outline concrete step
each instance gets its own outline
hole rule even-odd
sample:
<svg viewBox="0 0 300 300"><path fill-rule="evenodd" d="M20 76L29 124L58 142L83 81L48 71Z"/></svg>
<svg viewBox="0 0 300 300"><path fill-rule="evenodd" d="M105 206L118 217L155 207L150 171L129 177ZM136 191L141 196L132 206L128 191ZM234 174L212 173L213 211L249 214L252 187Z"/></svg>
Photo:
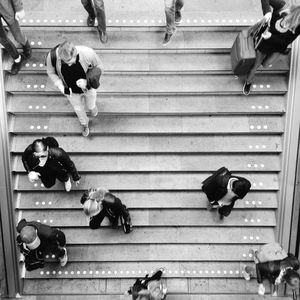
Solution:
<svg viewBox="0 0 300 300"><path fill-rule="evenodd" d="M279 95L275 95L266 97L257 94L251 95L246 98L242 95L182 95L173 95L169 96L159 95L154 95L150 96L146 95L98 95L97 104L102 115L105 114L182 114L195 115L228 114L232 115L234 114L261 115L275 114L282 115L285 111L285 98ZM8 97L8 112L15 114L28 114L75 115L74 111L67 98L62 95L57 94L47 95L39 95L33 94L29 95L19 94L15 94Z"/></svg>
<svg viewBox="0 0 300 300"><path fill-rule="evenodd" d="M86 188L93 186L99 186L99 182L103 186L107 187L112 190L141 190L145 191L160 190L201 190L201 182L212 173L176 173L170 174L162 172L160 173L142 172L133 174L129 173L107 173L103 174L99 173L95 174L85 174L81 179L79 187L72 186L74 190ZM235 173L236 175L245 176L252 184L252 190L278 190L279 186L278 177L277 173L263 173L259 174L247 173L243 174ZM36 191L45 190L44 186L39 181L35 183L29 183L27 175L23 174L16 175L15 190L23 191L36 190ZM64 188L62 184L57 182L52 188L52 190L61 190Z"/></svg>
<svg viewBox="0 0 300 300"><path fill-rule="evenodd" d="M179 226L200 226L204 227L209 226L223 227L230 226L246 226L255 227L259 226L264 227L276 226L275 214L274 211L268 210L245 210L241 211L236 209L232 211L231 216L220 221L218 214L214 211L208 211L205 209L198 210L194 209L138 209L132 209L130 213L132 221L133 227L151 227L162 226L166 227ZM27 210L22 212L22 218L29 220L34 220L47 225L58 227L87 227L89 224L89 219L84 215L83 211L73 210L33 210L31 211ZM106 217L101 225L109 227L112 225L111 224Z"/></svg>
<svg viewBox="0 0 300 300"><path fill-rule="evenodd" d="M257 172L274 171L281 171L281 163L278 155L205 155L188 155L184 154L176 155L148 154L115 154L87 155L83 153L79 155L73 155L72 158L79 172L116 172L165 171L172 172L177 171L181 172L184 171L188 172L192 171L213 171L217 169L226 162L226 166L232 171L253 171ZM13 172L25 172L21 156L14 156Z"/></svg>
<svg viewBox="0 0 300 300"><path fill-rule="evenodd" d="M228 24L249 24L253 21L262 16L261 8L258 3L252 1L240 0L238 4L231 0L224 2L219 0L212 2L207 0L199 7L197 0L191 0L185 4L183 14L183 21L181 26L188 25L200 25L202 20L209 24ZM105 3L105 7L107 19L107 25L112 26L163 26L165 23L164 6L162 1L154 0L137 7L136 1L131 0L129 1L114 1ZM86 17L87 15L80 2L72 4L72 10L67 4L54 1L50 2L44 1L40 1L38 4L29 2L23 3L27 13L24 21L22 21L23 26L62 26L86 26ZM61 9L57 10L58 4Z"/></svg>
<svg viewBox="0 0 300 300"><path fill-rule="evenodd" d="M153 244L250 244L257 245L275 241L274 229L271 227L215 227L178 227L174 226L167 229L163 227L137 227L129 234L124 234L121 229L117 231L113 229L105 227L95 231L88 228L64 228L63 230L66 235L67 244L77 244L81 245L93 242L93 244L113 244L111 245L120 244L149 244L149 240Z"/></svg>
<svg viewBox="0 0 300 300"><path fill-rule="evenodd" d="M192 209L193 208L207 208L207 200L205 194L199 191L195 192L189 191L183 191L147 192L113 191L126 205L129 209L146 208L150 209L155 208L162 208L178 209L183 207ZM49 209L53 210L58 209L76 209L83 210L79 201L82 195L82 191L71 191L70 193L60 192L35 192L31 191L29 192L21 192L17 194L18 199L19 199L17 208L23 210L31 209L32 210L39 209L37 210ZM256 192L251 190L244 199L236 202L235 208L244 209L255 209L259 208L264 209L273 209L277 208L277 192Z"/></svg>
<svg viewBox="0 0 300 300"><path fill-rule="evenodd" d="M229 75L186 74L176 73L150 73L128 73L122 72L120 73L105 73L101 79L101 85L98 91L104 94L119 93L131 93L148 95L157 94L162 94L167 93L172 95L177 94L193 95L198 93L205 94L242 94L242 84L239 80L235 80L233 76ZM49 79L46 74L25 74L22 76L15 76L8 74L6 78L6 92L31 94L59 93L57 89ZM283 76L279 75L269 75L265 74L256 76L253 86L253 94L260 93L271 95L276 94L284 95L287 91L287 83Z"/></svg>
<svg viewBox="0 0 300 300"><path fill-rule="evenodd" d="M91 135L100 134L151 134L246 134L280 134L284 132L283 118L276 116L212 116L137 116L129 116L101 115L101 113L90 121ZM46 117L38 116L17 116L12 124L10 132L17 134L25 134L29 133L43 135L45 134L50 135L59 133L62 134L81 134L81 126L77 118L69 116L50 116Z"/></svg>
<svg viewBox="0 0 300 300"><path fill-rule="evenodd" d="M197 51L164 50L156 51L124 51L106 52L97 50L97 52L105 66L105 71L108 72L131 71L143 71L150 72L178 72L179 69L181 72L214 73L223 73L232 74L231 61L231 56L227 53L208 53ZM45 58L49 50L44 51L35 51L31 59L26 64L24 71L37 72L46 72L45 62ZM279 60L272 67L261 70L265 72L287 73L289 69L289 56L281 56ZM10 70L10 64L5 64L4 69Z"/></svg>
<svg viewBox="0 0 300 300"><path fill-rule="evenodd" d="M135 280L134 278L110 279L112 278L102 279L78 279L75 274L74 279L40 279L36 280L26 279L24 283L24 294L52 295L55 299L63 300L60 298L56 298L55 294L59 293L69 294L78 299L75 295L81 293L87 295L84 297L93 297L88 299L98 300L107 299L111 300L120 299L133 299L130 297L118 298L118 293L122 294L132 286ZM257 293L257 284L254 279L248 282L243 279L223 279L209 278L205 279L193 278L164 278L168 287L168 294L167 299L177 297L173 299L179 300L184 299L184 300L191 299L187 293L200 293L197 298L192 299L200 300L212 299L203 293L219 294L219 298L211 298L214 299L224 299L228 300L235 299L261 299L252 294ZM224 288L227 293L235 293L227 296L232 296L233 298L225 298L218 293L224 293ZM185 295L178 295L184 298L179 298L173 293L185 293ZM144 277L144 269L142 274L137 274L136 277ZM248 298L244 295L235 295L233 294L247 293ZM268 284L266 284L266 293L270 291ZM62 299L73 299L67 296ZM266 295L263 299L268 299ZM48 300L51 298L44 297ZM241 298L236 297L241 296Z"/></svg>
<svg viewBox="0 0 300 300"><path fill-rule="evenodd" d="M63 149L69 153L137 153L229 153L280 153L282 150L282 142L281 135L269 135L265 136L253 135L231 135L225 136L207 135L203 136L197 135L182 136L176 135L170 135L166 136L160 135L153 136L148 134L146 135L126 135L94 136L91 138L85 138L81 136L63 136L56 133L54 136L58 139L59 143ZM13 136L11 147L12 153L23 153L27 146L32 143L36 136L25 134L18 136ZM47 133L41 133L40 136L47 136Z"/></svg>
<svg viewBox="0 0 300 300"><path fill-rule="evenodd" d="M67 245L68 249L68 262L118 262L153 261L216 261L242 261L246 263L253 263L253 257L249 250L253 248L253 245L210 245L206 244L196 245L180 244L182 245L162 244L146 244L112 245L92 245L91 243L88 245ZM49 254L46 258L46 262L56 262Z"/></svg>
<svg viewBox="0 0 300 300"><path fill-rule="evenodd" d="M181 262L183 261L173 262L168 261L162 262L153 262L147 261L145 262L105 262L101 263L73 262L68 263L65 267L61 268L57 263L49 263L41 270L36 270L26 273L26 278L72 278L76 277L85 278L133 278L142 274L142 269L144 274L149 273L153 270L155 270L162 266L166 268L167 272L163 276L167 278L187 278L240 278L242 269L245 264L244 262Z"/></svg>

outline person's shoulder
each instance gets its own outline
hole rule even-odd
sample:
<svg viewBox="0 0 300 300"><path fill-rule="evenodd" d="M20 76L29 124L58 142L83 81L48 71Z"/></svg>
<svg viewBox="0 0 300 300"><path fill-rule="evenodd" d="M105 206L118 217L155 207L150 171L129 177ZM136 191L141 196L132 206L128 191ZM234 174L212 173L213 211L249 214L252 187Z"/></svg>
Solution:
<svg viewBox="0 0 300 300"><path fill-rule="evenodd" d="M91 48L87 46L81 45L77 45L79 46L75 46L75 47L77 50L79 54L87 55L90 54L94 53L94 50Z"/></svg>

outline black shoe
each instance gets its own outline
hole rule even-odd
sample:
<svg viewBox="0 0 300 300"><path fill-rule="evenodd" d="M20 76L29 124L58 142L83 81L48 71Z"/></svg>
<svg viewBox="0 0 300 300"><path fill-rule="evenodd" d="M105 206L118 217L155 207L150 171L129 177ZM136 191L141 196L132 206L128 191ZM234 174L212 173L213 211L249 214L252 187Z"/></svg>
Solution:
<svg viewBox="0 0 300 300"><path fill-rule="evenodd" d="M32 49L28 40L27 41L26 43L23 47L23 53L25 57L25 58L29 59L32 55Z"/></svg>
<svg viewBox="0 0 300 300"><path fill-rule="evenodd" d="M118 218L112 222L112 227L111 225L112 229L118 229L119 225L118 227Z"/></svg>
<svg viewBox="0 0 300 300"><path fill-rule="evenodd" d="M166 33L163 41L163 46L166 46L170 41L173 34L170 33Z"/></svg>
<svg viewBox="0 0 300 300"><path fill-rule="evenodd" d="M102 43L105 44L107 43L108 39L108 37L106 31L104 31L98 30L99 34L99 38Z"/></svg>
<svg viewBox="0 0 300 300"><path fill-rule="evenodd" d="M182 16L180 11L176 11L175 14L175 23L176 25L180 24L182 20Z"/></svg>
<svg viewBox="0 0 300 300"><path fill-rule="evenodd" d="M247 96L251 93L250 92L251 89L252 83L247 83L247 81L245 81L243 88L243 93L246 97Z"/></svg>
<svg viewBox="0 0 300 300"><path fill-rule="evenodd" d="M93 27L95 24L95 18L93 18L90 16L88 16L87 21L87 26L89 27Z"/></svg>
<svg viewBox="0 0 300 300"><path fill-rule="evenodd" d="M18 73L24 65L26 61L26 59L24 55L23 54L19 54L21 55L21 59L20 62L14 62L11 68L11 74L14 75L18 74Z"/></svg>

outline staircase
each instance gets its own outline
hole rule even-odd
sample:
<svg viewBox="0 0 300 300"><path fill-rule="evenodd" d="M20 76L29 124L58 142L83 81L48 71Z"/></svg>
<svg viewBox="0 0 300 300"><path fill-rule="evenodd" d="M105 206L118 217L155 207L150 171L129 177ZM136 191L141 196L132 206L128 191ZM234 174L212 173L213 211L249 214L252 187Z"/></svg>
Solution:
<svg viewBox="0 0 300 300"><path fill-rule="evenodd" d="M206 1L201 8L197 0L189 0L185 7L183 22L167 49L162 48L164 21L163 0L144 1L139 5L133 0L125 1L106 1L106 7L109 42L104 46L99 43L95 29L85 27L85 12L78 1L24 1L27 16L23 23L23 27L33 46L33 57L17 77L5 72L7 108L10 117L11 151L16 207L16 221L25 218L61 228L67 236L69 262L65 268L61 268L49 258L49 264L42 270L26 272L21 264L24 299L99 299L103 300L128 299L123 294L135 280L163 265L171 300L243 300L258 299L256 281L245 282L241 274L242 266L253 261L249 249L275 240L277 199L285 123L284 117L288 82L289 58L284 56L272 67L259 73L250 96L241 95L242 83L232 76L229 51L238 31L254 23L261 14L257 1ZM105 70L98 93L99 116L91 121L91 134L88 139L81 136L79 123L66 98L59 93L47 77L44 64L46 52L65 39L94 48L102 59ZM22 164L21 154L29 143L40 136L55 136L74 161L82 177L80 186L67 194L60 183L47 191L40 183L30 184ZM92 186L103 186L115 193L130 208L134 229L129 235L111 229L105 221L100 230L90 230L79 203L82 191ZM230 217L220 221L215 213L206 210L207 201L201 190L201 183L210 173L223 165L252 181L252 189L245 199L238 202ZM5 56L5 68L9 71L10 65Z"/></svg>

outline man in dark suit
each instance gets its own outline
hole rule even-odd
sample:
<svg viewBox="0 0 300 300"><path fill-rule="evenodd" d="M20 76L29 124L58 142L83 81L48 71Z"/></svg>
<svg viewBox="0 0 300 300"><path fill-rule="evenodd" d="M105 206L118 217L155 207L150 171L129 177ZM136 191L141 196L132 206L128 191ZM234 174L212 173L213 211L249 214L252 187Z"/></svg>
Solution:
<svg viewBox="0 0 300 300"><path fill-rule="evenodd" d="M224 167L222 167L204 181L203 182L202 190L205 192L210 203L211 208L217 208L221 218L225 216L229 216L234 206L236 200L244 198L250 189L251 183L245 178L237 176L233 176L229 170Z"/></svg>
<svg viewBox="0 0 300 300"><path fill-rule="evenodd" d="M59 260L62 267L66 265L68 258L67 259L66 239L64 233L58 229L34 221L28 222L23 218L17 225L17 231L19 234L17 237L17 242L19 246L21 252L25 257L25 266L28 271L35 269L38 262L38 267L43 267L44 263L44 259L47 254L53 255Z"/></svg>
<svg viewBox="0 0 300 300"><path fill-rule="evenodd" d="M23 8L22 0L0 0L0 42L6 50L10 56L14 59L14 62L11 69L11 74L16 75L24 64L26 60L31 57L32 52L30 44L26 36L22 33L20 28L19 21L21 19L25 16L25 12ZM7 33L2 23L2 18L6 22L15 40L23 46L23 52L20 55L12 41L8 38Z"/></svg>

